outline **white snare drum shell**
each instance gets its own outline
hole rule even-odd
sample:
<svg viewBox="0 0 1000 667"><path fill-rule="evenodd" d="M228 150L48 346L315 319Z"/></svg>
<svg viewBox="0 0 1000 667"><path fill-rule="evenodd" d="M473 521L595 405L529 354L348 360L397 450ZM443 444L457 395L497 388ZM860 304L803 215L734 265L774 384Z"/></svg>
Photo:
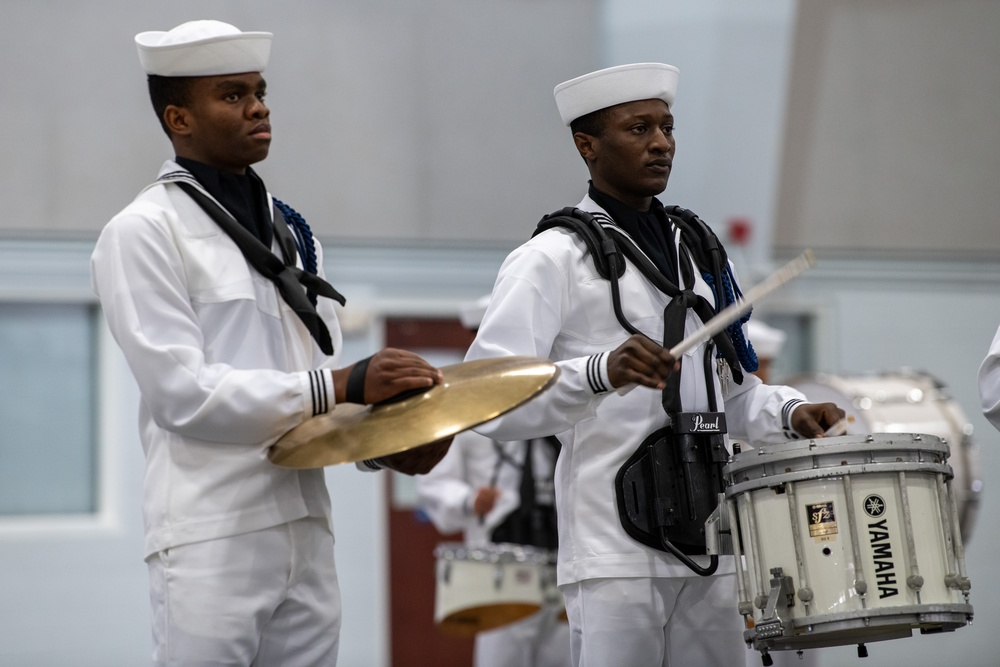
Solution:
<svg viewBox="0 0 1000 667"><path fill-rule="evenodd" d="M760 638L752 627L747 638L771 648L811 648L908 636L935 614L942 614L944 629L959 627L972 614L963 591L949 584L961 569L948 485L947 446L939 437L913 434L873 434L864 437L848 436L769 446L735 455L725 470L728 502L735 502L744 559L740 573L744 594L753 605L753 624L768 626L764 608L769 598L780 600L776 613L784 622L784 636ZM785 592L772 585L778 568L792 588ZM790 593L793 604L787 607L782 596Z"/></svg>
<svg viewBox="0 0 1000 667"><path fill-rule="evenodd" d="M963 539L967 542L971 538L979 506L982 487L978 449L972 437L972 426L962 409L948 394L945 386L929 374L906 369L868 374L850 374L846 375L816 374L794 378L787 383L802 392L811 402L832 402L844 409L850 420L847 429L848 435L863 435L871 433L920 433L938 436L948 442L951 449L950 463L954 474L953 490L956 496Z"/></svg>

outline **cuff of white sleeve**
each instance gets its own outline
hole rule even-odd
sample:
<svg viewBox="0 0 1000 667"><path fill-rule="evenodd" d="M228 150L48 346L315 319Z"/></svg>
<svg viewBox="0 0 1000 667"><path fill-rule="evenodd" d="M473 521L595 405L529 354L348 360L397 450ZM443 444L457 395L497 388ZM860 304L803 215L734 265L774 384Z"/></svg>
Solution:
<svg viewBox="0 0 1000 667"><path fill-rule="evenodd" d="M782 427L783 433L787 439L793 440L800 439L802 436L793 429L791 423L792 414L798 406L806 403L806 401L799 399L791 399L786 402L782 408L781 417Z"/></svg>
<svg viewBox="0 0 1000 667"><path fill-rule="evenodd" d="M474 512L475 490L471 490L466 496L462 504L463 514L467 517L472 516Z"/></svg>
<svg viewBox="0 0 1000 667"><path fill-rule="evenodd" d="M587 384L593 394L601 394L606 393L613 388L610 381L608 373L608 352L604 352L591 356L586 360L585 371Z"/></svg>
<svg viewBox="0 0 1000 667"><path fill-rule="evenodd" d="M335 398L332 371L328 369L320 369L302 373L302 380L303 410L307 416L312 417L329 412L335 406Z"/></svg>

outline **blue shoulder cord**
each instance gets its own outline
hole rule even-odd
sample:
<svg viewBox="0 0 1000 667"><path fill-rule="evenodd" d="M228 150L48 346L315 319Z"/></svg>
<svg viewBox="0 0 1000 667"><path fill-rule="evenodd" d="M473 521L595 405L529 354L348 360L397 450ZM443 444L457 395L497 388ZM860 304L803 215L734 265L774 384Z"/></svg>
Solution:
<svg viewBox="0 0 1000 667"><path fill-rule="evenodd" d="M318 274L318 268L313 235L308 224L300 214L284 202L272 197L273 204L281 211L292 230L294 234L297 249L302 260L304 270L313 274ZM317 298L315 293L309 290L306 294L315 307Z"/></svg>
<svg viewBox="0 0 1000 667"><path fill-rule="evenodd" d="M737 358L745 369L750 372L757 370L759 363L757 355L750 342L745 338L742 327L751 318L752 308L726 328L737 354ZM742 298L743 295L736 282L728 262L722 274L723 289L726 303L720 304L716 297L716 312L720 311L735 302L737 297ZM715 280L710 271L702 272L702 277L713 289L713 293L718 294L714 284Z"/></svg>

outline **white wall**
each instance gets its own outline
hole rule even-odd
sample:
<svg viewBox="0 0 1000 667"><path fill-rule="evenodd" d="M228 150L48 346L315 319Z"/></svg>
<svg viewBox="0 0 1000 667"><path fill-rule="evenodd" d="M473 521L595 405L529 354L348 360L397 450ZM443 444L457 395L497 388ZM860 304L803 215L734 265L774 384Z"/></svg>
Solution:
<svg viewBox="0 0 1000 667"><path fill-rule="evenodd" d="M908 250L996 254L1000 247L997 231L1000 190L994 187L1000 170L1000 135L995 110L1000 101L1000 78L995 71L1000 58L1000 3L983 0L891 0L851 1L803 0L798 14L777 222L779 246L821 249Z"/></svg>
<svg viewBox="0 0 1000 667"><path fill-rule="evenodd" d="M275 34L266 77L274 138L270 156L257 169L273 193L302 212L319 233L343 238L397 240L520 240L527 237L540 217L580 191L580 176L564 168L574 159L568 131L560 124L551 89L560 80L592 68L596 60L597 0L299 0L292 4L255 0L178 0L142 4L127 0L9 0L3 4L5 35L0 42L0 103L7 131L0 157L0 193L9 210L0 220L0 232L93 234L146 184L172 151L153 114L132 37L142 30L165 30L192 18L217 18L247 30L268 30Z"/></svg>

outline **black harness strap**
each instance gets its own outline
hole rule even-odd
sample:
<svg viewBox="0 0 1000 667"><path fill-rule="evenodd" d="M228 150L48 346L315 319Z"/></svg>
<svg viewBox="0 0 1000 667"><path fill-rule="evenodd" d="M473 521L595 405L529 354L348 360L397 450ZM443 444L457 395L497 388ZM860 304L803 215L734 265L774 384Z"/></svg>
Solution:
<svg viewBox="0 0 1000 667"><path fill-rule="evenodd" d="M529 440L525 445L524 463L520 465L521 473L519 488L519 505L492 531L491 538L494 542L521 544L552 550L558 549L558 533L555 509L552 505L538 503L536 489L537 481L534 471L533 450L535 446L550 446L557 456L561 445L555 437L548 436L542 439ZM500 455L497 466L502 465L504 456ZM495 474L491 487L497 483Z"/></svg>
<svg viewBox="0 0 1000 667"><path fill-rule="evenodd" d="M542 218L532 236L556 227L567 228L576 233L584 242L599 274L610 282L614 312L621 325L632 334L642 334L627 319L622 311L618 280L624 274L626 258L659 290L672 298L664 312L664 346L670 348L682 340L687 308L692 309L704 323L715 315L715 309L708 301L688 288L683 290L662 274L626 234L611 223L604 225L592 214L577 208L567 207ZM699 266L720 256L721 247L712 231L690 211L671 206L670 212L681 210L696 222L671 217L672 221L680 227L686 243L681 244L680 266L682 279L686 286L693 286L694 280L690 267L692 253ZM735 348L727 333L723 331L715 335L712 339L720 353L730 366L735 383L742 384L742 372ZM664 406L668 413L679 412L681 408L679 400L679 375L671 374L664 397ZM711 269L720 277L721 270L717 262ZM710 247L707 253L702 248L703 242ZM721 277L714 282L721 284Z"/></svg>
<svg viewBox="0 0 1000 667"><path fill-rule="evenodd" d="M704 520L714 511L723 484L721 470L728 456L724 444L725 414L714 412L715 394L711 379L711 344L705 352L707 390L713 413L682 413L679 372L668 376L662 395L662 405L671 423L647 437L616 475L615 490L622 527L632 538L652 548L671 553L694 572L705 577L715 572L720 560L713 554L707 567L700 566L688 556L705 552ZM664 310L664 347L670 349L682 340L689 308L705 323L715 316L716 308L693 290L695 279L691 266L710 270L718 308L725 304L721 290L723 261L728 262L716 237L696 216L683 208L684 218L675 215L669 218L681 231L679 262L683 289L669 280L611 219L603 226L596 216L572 207L542 218L534 234L559 226L573 230L584 242L599 274L610 282L614 312L621 325L631 333L642 333L629 323L622 310L618 280L623 274L627 258L653 286L671 298ZM722 331L711 339L734 373L734 381L743 382L736 350L727 332Z"/></svg>

